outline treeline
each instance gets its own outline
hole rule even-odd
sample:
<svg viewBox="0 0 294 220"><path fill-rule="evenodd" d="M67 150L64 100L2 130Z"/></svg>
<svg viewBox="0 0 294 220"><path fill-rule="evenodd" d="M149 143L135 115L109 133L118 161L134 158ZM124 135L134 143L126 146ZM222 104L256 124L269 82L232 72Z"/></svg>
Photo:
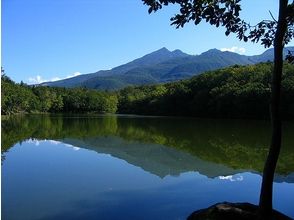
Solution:
<svg viewBox="0 0 294 220"><path fill-rule="evenodd" d="M155 115L191 116L200 117L235 118L269 118L270 90L272 67L272 63L261 63L261 64L246 66L240 66L236 65L231 67L205 73L194 77L190 79L174 83L170 83L150 86L130 87L124 89L119 92L119 99L118 112L124 113ZM282 112L283 118L294 118L294 65L286 63L284 66L282 85Z"/></svg>
<svg viewBox="0 0 294 220"><path fill-rule="evenodd" d="M194 77L190 79L172 83L154 85L148 86L128 87L116 92L105 92L80 88L65 89L65 88L38 87L15 83L5 76L2 76L2 105L1 114L10 114L22 112L84 112L117 113L149 115L160 115L183 116L227 118L269 118L270 89L272 68L272 63L261 63L261 64L246 66L240 66L236 65L231 67L205 73ZM286 63L284 66L282 85L282 107L281 107L283 118L294 118L294 65Z"/></svg>
<svg viewBox="0 0 294 220"><path fill-rule="evenodd" d="M1 106L2 104L1 114L7 115L11 114L20 113L49 112L54 113L68 113L87 112L110 113L115 113L117 110L117 104L118 102L116 94L82 88L73 88L69 89L37 86L31 86L21 83L19 84L15 83L6 76L2 74L1 79Z"/></svg>

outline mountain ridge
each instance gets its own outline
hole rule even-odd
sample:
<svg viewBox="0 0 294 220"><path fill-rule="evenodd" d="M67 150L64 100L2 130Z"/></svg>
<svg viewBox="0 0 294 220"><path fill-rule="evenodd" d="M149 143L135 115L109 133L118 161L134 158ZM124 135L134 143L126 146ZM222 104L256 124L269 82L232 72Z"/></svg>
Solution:
<svg viewBox="0 0 294 220"><path fill-rule="evenodd" d="M107 90L114 90L121 89L128 86L133 86L171 82L186 79L204 72L235 65L249 65L273 60L273 48L269 49L259 55L248 56L228 51L221 51L215 48L204 52L199 55L190 55L185 53L178 49L171 51L164 47L160 49L145 55L132 61L122 65L120 65L109 70L102 70L92 73L84 74L74 77L57 81L40 83L41 86L62 87L72 88L73 87L83 87L92 89ZM294 50L294 47L291 47L287 50ZM287 49L285 49L284 53L286 56Z"/></svg>

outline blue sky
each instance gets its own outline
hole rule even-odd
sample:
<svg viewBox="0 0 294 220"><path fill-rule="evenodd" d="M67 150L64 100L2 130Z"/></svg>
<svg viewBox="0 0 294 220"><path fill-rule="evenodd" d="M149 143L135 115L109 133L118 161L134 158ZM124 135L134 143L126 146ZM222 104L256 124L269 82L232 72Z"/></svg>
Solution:
<svg viewBox="0 0 294 220"><path fill-rule="evenodd" d="M2 0L2 64L7 75L17 82L23 81L30 84L39 81L61 79L75 75L95 72L102 69L109 69L127 62L163 47L173 50L178 49L189 54L199 54L207 50L214 48L220 49L227 48L246 55L261 54L265 49L258 44L246 43L241 42L233 35L226 37L222 28L216 28L204 23L198 26L190 24L182 29L177 29L170 25L169 18L177 12L177 6L166 7L156 13L148 14L148 8L139 0L110 1L106 0ZM278 0L268 0L248 1L242 0L242 17L253 24L263 19L270 19L269 9L276 17Z"/></svg>

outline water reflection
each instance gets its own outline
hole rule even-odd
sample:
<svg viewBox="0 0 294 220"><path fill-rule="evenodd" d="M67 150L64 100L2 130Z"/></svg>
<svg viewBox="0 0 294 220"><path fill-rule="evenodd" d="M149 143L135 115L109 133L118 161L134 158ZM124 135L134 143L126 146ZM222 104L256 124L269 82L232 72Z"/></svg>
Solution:
<svg viewBox="0 0 294 220"><path fill-rule="evenodd" d="M93 150L99 153L106 153L125 160L161 177L168 175L178 175L183 172L196 170L210 177L221 175L227 175L246 170L261 172L268 147L269 126L268 122L258 121L201 120L193 119L147 117L101 116L57 116L43 115L39 116L27 116L13 117L2 121L2 159L5 159L5 152L16 143L31 139L43 140L48 139L58 141L78 147ZM283 146L277 169L278 174L286 176L294 171L294 151L293 147L294 141L290 134L294 132L294 124L286 123L284 130Z"/></svg>
<svg viewBox="0 0 294 220"><path fill-rule="evenodd" d="M259 174L262 168L268 144L268 123L259 121L232 121L145 117L107 116L55 116L44 115L12 117L2 121L2 196L2 219L118 219L185 219L193 210L206 207L216 202L225 201L237 202L242 201L257 203L261 178ZM276 197L273 206L294 218L292 207L294 187L294 175L292 139L293 125L288 123L285 127L283 151L281 152L275 186Z"/></svg>
<svg viewBox="0 0 294 220"><path fill-rule="evenodd" d="M233 175L223 176L219 176L219 179L224 180L228 180L232 182L237 181L243 181L243 176L240 174L234 176Z"/></svg>

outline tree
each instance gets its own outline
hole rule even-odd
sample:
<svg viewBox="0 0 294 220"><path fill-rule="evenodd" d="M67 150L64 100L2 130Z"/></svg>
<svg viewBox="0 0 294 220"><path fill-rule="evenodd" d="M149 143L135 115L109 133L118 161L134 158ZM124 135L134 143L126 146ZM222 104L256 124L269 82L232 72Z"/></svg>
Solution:
<svg viewBox="0 0 294 220"><path fill-rule="evenodd" d="M293 37L294 31L294 1L289 4L288 0L279 0L279 12L277 21L272 15L273 20L263 20L253 26L246 22L240 18L241 4L241 0L143 0L144 4L149 6L149 13L154 12L170 4L178 4L180 7L180 12L171 18L171 24L176 26L177 28L182 27L187 23L193 21L196 26L202 21L206 22L217 27L222 26L226 29L225 34L235 33L239 39L246 42L249 40L256 43L259 42L266 47L274 46L274 69L272 74L271 93L271 110L272 132L271 142L268 155L265 163L261 188L259 206L259 216L263 219L267 219L271 218L272 212L272 191L274 174L281 146L281 127L280 104L281 82L283 67L283 51L285 44L289 43ZM291 63L294 59L290 50L287 58Z"/></svg>

